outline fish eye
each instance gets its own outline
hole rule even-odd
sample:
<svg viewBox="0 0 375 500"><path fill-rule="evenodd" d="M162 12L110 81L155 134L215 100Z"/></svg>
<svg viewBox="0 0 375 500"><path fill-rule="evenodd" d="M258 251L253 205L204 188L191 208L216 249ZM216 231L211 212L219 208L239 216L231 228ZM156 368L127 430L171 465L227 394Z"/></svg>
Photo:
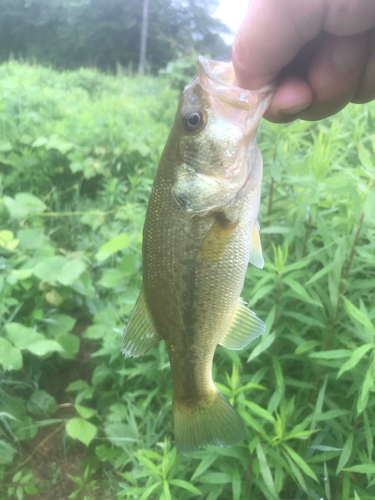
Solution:
<svg viewBox="0 0 375 500"><path fill-rule="evenodd" d="M205 120L204 121L204 116L201 110L200 110L196 108L194 109L187 110L184 114L183 119L183 125L186 131L191 132L201 129L204 124Z"/></svg>

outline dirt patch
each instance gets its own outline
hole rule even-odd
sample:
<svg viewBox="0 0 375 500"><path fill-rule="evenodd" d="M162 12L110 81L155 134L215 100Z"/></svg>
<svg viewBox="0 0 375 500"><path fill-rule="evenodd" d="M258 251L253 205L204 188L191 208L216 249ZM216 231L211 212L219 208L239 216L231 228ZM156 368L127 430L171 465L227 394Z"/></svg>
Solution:
<svg viewBox="0 0 375 500"><path fill-rule="evenodd" d="M21 447L22 466L32 471L40 493L31 497L35 500L67 500L70 494L78 488L68 475L82 477L82 472L79 464L86 457L87 449L81 442L66 439L65 430L65 423L57 424L39 428L37 435L33 439L20 443ZM77 416L74 406L74 400L75 394L65 392L66 387L72 382L81 379L90 383L94 366L90 359L90 353L94 351L96 347L92 341L81 338L80 349L76 360L62 360L57 363L52 363L44 369L42 378L40 380L40 388L45 390L55 398L58 406L55 415L51 418L60 418L65 421ZM78 324L72 333L79 335L85 329L87 325ZM89 499L91 494L85 494Z"/></svg>

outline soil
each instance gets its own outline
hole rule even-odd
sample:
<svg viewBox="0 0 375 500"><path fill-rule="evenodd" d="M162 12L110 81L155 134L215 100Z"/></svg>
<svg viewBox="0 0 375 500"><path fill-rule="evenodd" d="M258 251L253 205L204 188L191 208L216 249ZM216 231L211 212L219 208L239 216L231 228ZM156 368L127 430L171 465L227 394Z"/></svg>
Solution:
<svg viewBox="0 0 375 500"><path fill-rule="evenodd" d="M80 464L86 456L87 449L81 442L66 440L65 427L64 423L41 427L33 439L20 443L20 450L22 467L30 469L34 476L39 491L46 490L31 497L35 500L67 500L70 494L77 489L77 485L68 475L82 477L82 472ZM44 369L40 384L40 388L45 390L55 398L57 402L56 414L51 417L67 420L77 416L74 406L74 393L65 392L66 387L75 380L81 379L90 383L93 369L90 359L90 353L96 349L91 341L81 338L81 346L76 360L65 360L56 365L51 364L48 369ZM78 324L72 333L79 334L89 325L86 324ZM98 498L94 492L84 494L88 498Z"/></svg>

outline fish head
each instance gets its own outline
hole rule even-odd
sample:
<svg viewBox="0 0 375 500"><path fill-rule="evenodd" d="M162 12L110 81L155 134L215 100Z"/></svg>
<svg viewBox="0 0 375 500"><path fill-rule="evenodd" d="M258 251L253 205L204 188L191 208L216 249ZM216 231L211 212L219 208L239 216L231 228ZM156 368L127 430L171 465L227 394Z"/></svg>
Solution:
<svg viewBox="0 0 375 500"><path fill-rule="evenodd" d="M244 186L251 172L254 163L258 157L256 153L256 132L261 117L272 99L274 87L268 86L256 91L243 90L235 85L235 77L232 64L212 61L199 56L197 76L185 88L181 97L174 126L174 137L178 160L176 164L175 181L172 191L177 203L189 213L193 215L202 215L213 210L220 210L236 196Z"/></svg>

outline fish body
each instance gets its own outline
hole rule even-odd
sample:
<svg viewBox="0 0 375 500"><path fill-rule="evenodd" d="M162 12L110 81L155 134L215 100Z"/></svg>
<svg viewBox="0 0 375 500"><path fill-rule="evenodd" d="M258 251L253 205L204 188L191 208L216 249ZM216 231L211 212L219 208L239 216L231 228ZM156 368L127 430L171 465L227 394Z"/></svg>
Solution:
<svg viewBox="0 0 375 500"><path fill-rule="evenodd" d="M216 388L212 379L212 363L216 346L220 343L228 348L241 349L265 330L264 323L246 308L240 297L249 260L259 267L263 266L257 222L262 176L262 160L255 141L257 125L272 96L272 89L268 88L255 92L244 91L233 85L234 73L230 63L219 63L199 57L197 76L183 91L172 130L161 158L149 201L143 233L143 287L124 335L122 349L125 354L136 356L141 355L163 338L166 343L174 380L173 408L176 445L180 451L192 451L206 444L229 446L238 442L246 436L243 421L228 401Z"/></svg>

